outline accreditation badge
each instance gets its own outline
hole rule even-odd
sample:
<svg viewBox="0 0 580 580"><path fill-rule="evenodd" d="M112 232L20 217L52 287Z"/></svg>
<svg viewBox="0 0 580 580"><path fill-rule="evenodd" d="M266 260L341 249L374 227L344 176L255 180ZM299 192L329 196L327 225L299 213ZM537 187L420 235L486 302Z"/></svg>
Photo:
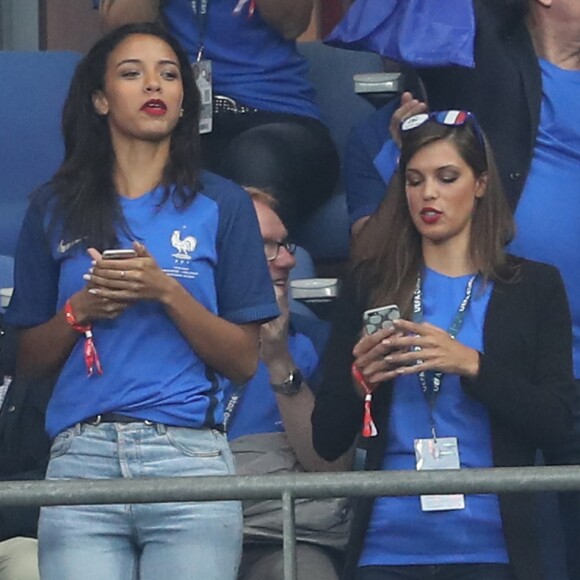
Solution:
<svg viewBox="0 0 580 580"><path fill-rule="evenodd" d="M435 439L434 438L426 439L415 439L414 443L416 462L416 467L417 471L430 470L460 469L460 465L458 445L457 437L443 437ZM457 510L465 508L465 498L463 494L448 494L444 495L424 495L420 496L421 506L422 511L428 512L433 511L438 511Z"/></svg>
<svg viewBox="0 0 580 580"><path fill-rule="evenodd" d="M200 135L212 132L213 110L212 77L212 64L210 60L206 59L202 59L192 64L193 75L200 94L200 110L199 131Z"/></svg>

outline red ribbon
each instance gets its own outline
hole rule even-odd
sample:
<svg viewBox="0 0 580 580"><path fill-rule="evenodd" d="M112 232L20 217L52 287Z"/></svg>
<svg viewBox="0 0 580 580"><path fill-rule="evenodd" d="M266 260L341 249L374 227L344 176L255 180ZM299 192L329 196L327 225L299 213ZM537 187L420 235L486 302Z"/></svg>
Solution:
<svg viewBox="0 0 580 580"><path fill-rule="evenodd" d="M82 325L76 319L73 312L69 298L64 305L64 310L67 323L76 331L85 334L84 356L88 377L92 376L95 371L99 374L103 374L101 363L93 340L92 328L92 324Z"/></svg>
<svg viewBox="0 0 580 580"><path fill-rule="evenodd" d="M373 420L371 412L372 396L372 391L360 369L353 363L351 367L351 370L353 378L362 388L365 392L364 403L364 416L363 421L362 436L366 438L375 437L378 433L376 426Z"/></svg>

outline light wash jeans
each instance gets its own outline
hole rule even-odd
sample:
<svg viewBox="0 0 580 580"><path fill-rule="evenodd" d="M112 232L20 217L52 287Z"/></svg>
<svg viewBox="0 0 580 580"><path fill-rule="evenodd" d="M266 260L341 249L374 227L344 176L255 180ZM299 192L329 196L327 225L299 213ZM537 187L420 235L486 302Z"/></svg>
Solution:
<svg viewBox="0 0 580 580"><path fill-rule="evenodd" d="M242 545L242 524L241 503L233 501L218 502L164 503L121 505L67 506L42 508L39 525L39 559L42 580L198 580L236 580ZM79 424L58 435L52 446L47 479L101 479L180 476L225 475L234 473L233 461L225 436L217 431L170 427L137 423L105 423L95 426Z"/></svg>

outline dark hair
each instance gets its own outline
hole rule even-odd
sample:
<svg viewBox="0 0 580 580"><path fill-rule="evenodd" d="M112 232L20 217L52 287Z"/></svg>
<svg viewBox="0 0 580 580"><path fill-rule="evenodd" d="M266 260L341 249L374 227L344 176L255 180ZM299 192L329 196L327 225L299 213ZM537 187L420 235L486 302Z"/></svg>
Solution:
<svg viewBox="0 0 580 580"><path fill-rule="evenodd" d="M169 159L159 183L166 186L161 205L171 198L176 207L186 207L194 198L199 188L200 144L198 129L200 104L199 93L195 84L187 55L176 41L155 23L127 24L114 30L100 39L77 66L63 110L62 123L65 151L65 158L52 180L56 196L56 201L51 225L62 224L65 239L84 239L88 245L102 249L116 246L118 228L132 236L123 216L113 180L114 154L107 118L96 113L93 103L93 94L103 88L108 58L114 49L130 35L147 35L156 37L168 44L177 56L183 85L183 114L172 134Z"/></svg>
<svg viewBox="0 0 580 580"><path fill-rule="evenodd" d="M459 154L472 170L476 178L485 177L485 194L476 200L470 235L470 251L473 264L485 280L507 280L513 278L512 267L508 264L505 247L514 236L514 222L502 189L499 176L490 146L483 135L483 146L471 120L460 126L446 126L430 120L414 129L401 133L402 144L399 165L388 187L387 194L376 213L371 217L355 241L353 266L360 284L369 290L369 307L396 302L405 316L410 316L413 291L418 274L423 266L421 237L412 220L408 207L405 188L405 173L407 164L420 149L431 143L441 140L447 140L454 144Z"/></svg>

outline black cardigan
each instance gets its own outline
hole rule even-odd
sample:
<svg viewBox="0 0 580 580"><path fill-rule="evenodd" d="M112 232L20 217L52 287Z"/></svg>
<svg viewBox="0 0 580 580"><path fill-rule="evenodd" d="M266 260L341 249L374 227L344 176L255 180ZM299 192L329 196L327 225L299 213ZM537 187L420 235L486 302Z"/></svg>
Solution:
<svg viewBox="0 0 580 580"><path fill-rule="evenodd" d="M515 16L506 0L473 0L476 17L476 36L474 50L475 68L453 67L424 69L417 71L425 85L430 110L460 109L472 111L477 117L491 144L502 180L505 192L512 209L517 205L529 171L539 125L542 94L542 82L540 66L524 18Z"/></svg>
<svg viewBox="0 0 580 580"><path fill-rule="evenodd" d="M461 384L466 393L484 404L489 412L494 466L500 467L533 465L537 448L556 445L566 440L571 430L573 390L571 319L566 295L559 272L551 266L522 260L517 280L512 283L495 282L484 322L484 345L479 376L473 381L462 379ZM367 307L364 297L357 293L352 281L345 284L338 303L332 333L323 362L323 381L317 396L312 418L314 448L324 459L334 460L350 448L361 429L364 404L352 386L350 368L353 360L352 351L361 330L362 311ZM518 580L544 580L531 494L500 494L500 510L509 556ZM369 441L366 470L381 469L393 384L385 383L374 393L373 413L379 434ZM347 555L344 579L353 579L374 499L359 499L357 505Z"/></svg>

